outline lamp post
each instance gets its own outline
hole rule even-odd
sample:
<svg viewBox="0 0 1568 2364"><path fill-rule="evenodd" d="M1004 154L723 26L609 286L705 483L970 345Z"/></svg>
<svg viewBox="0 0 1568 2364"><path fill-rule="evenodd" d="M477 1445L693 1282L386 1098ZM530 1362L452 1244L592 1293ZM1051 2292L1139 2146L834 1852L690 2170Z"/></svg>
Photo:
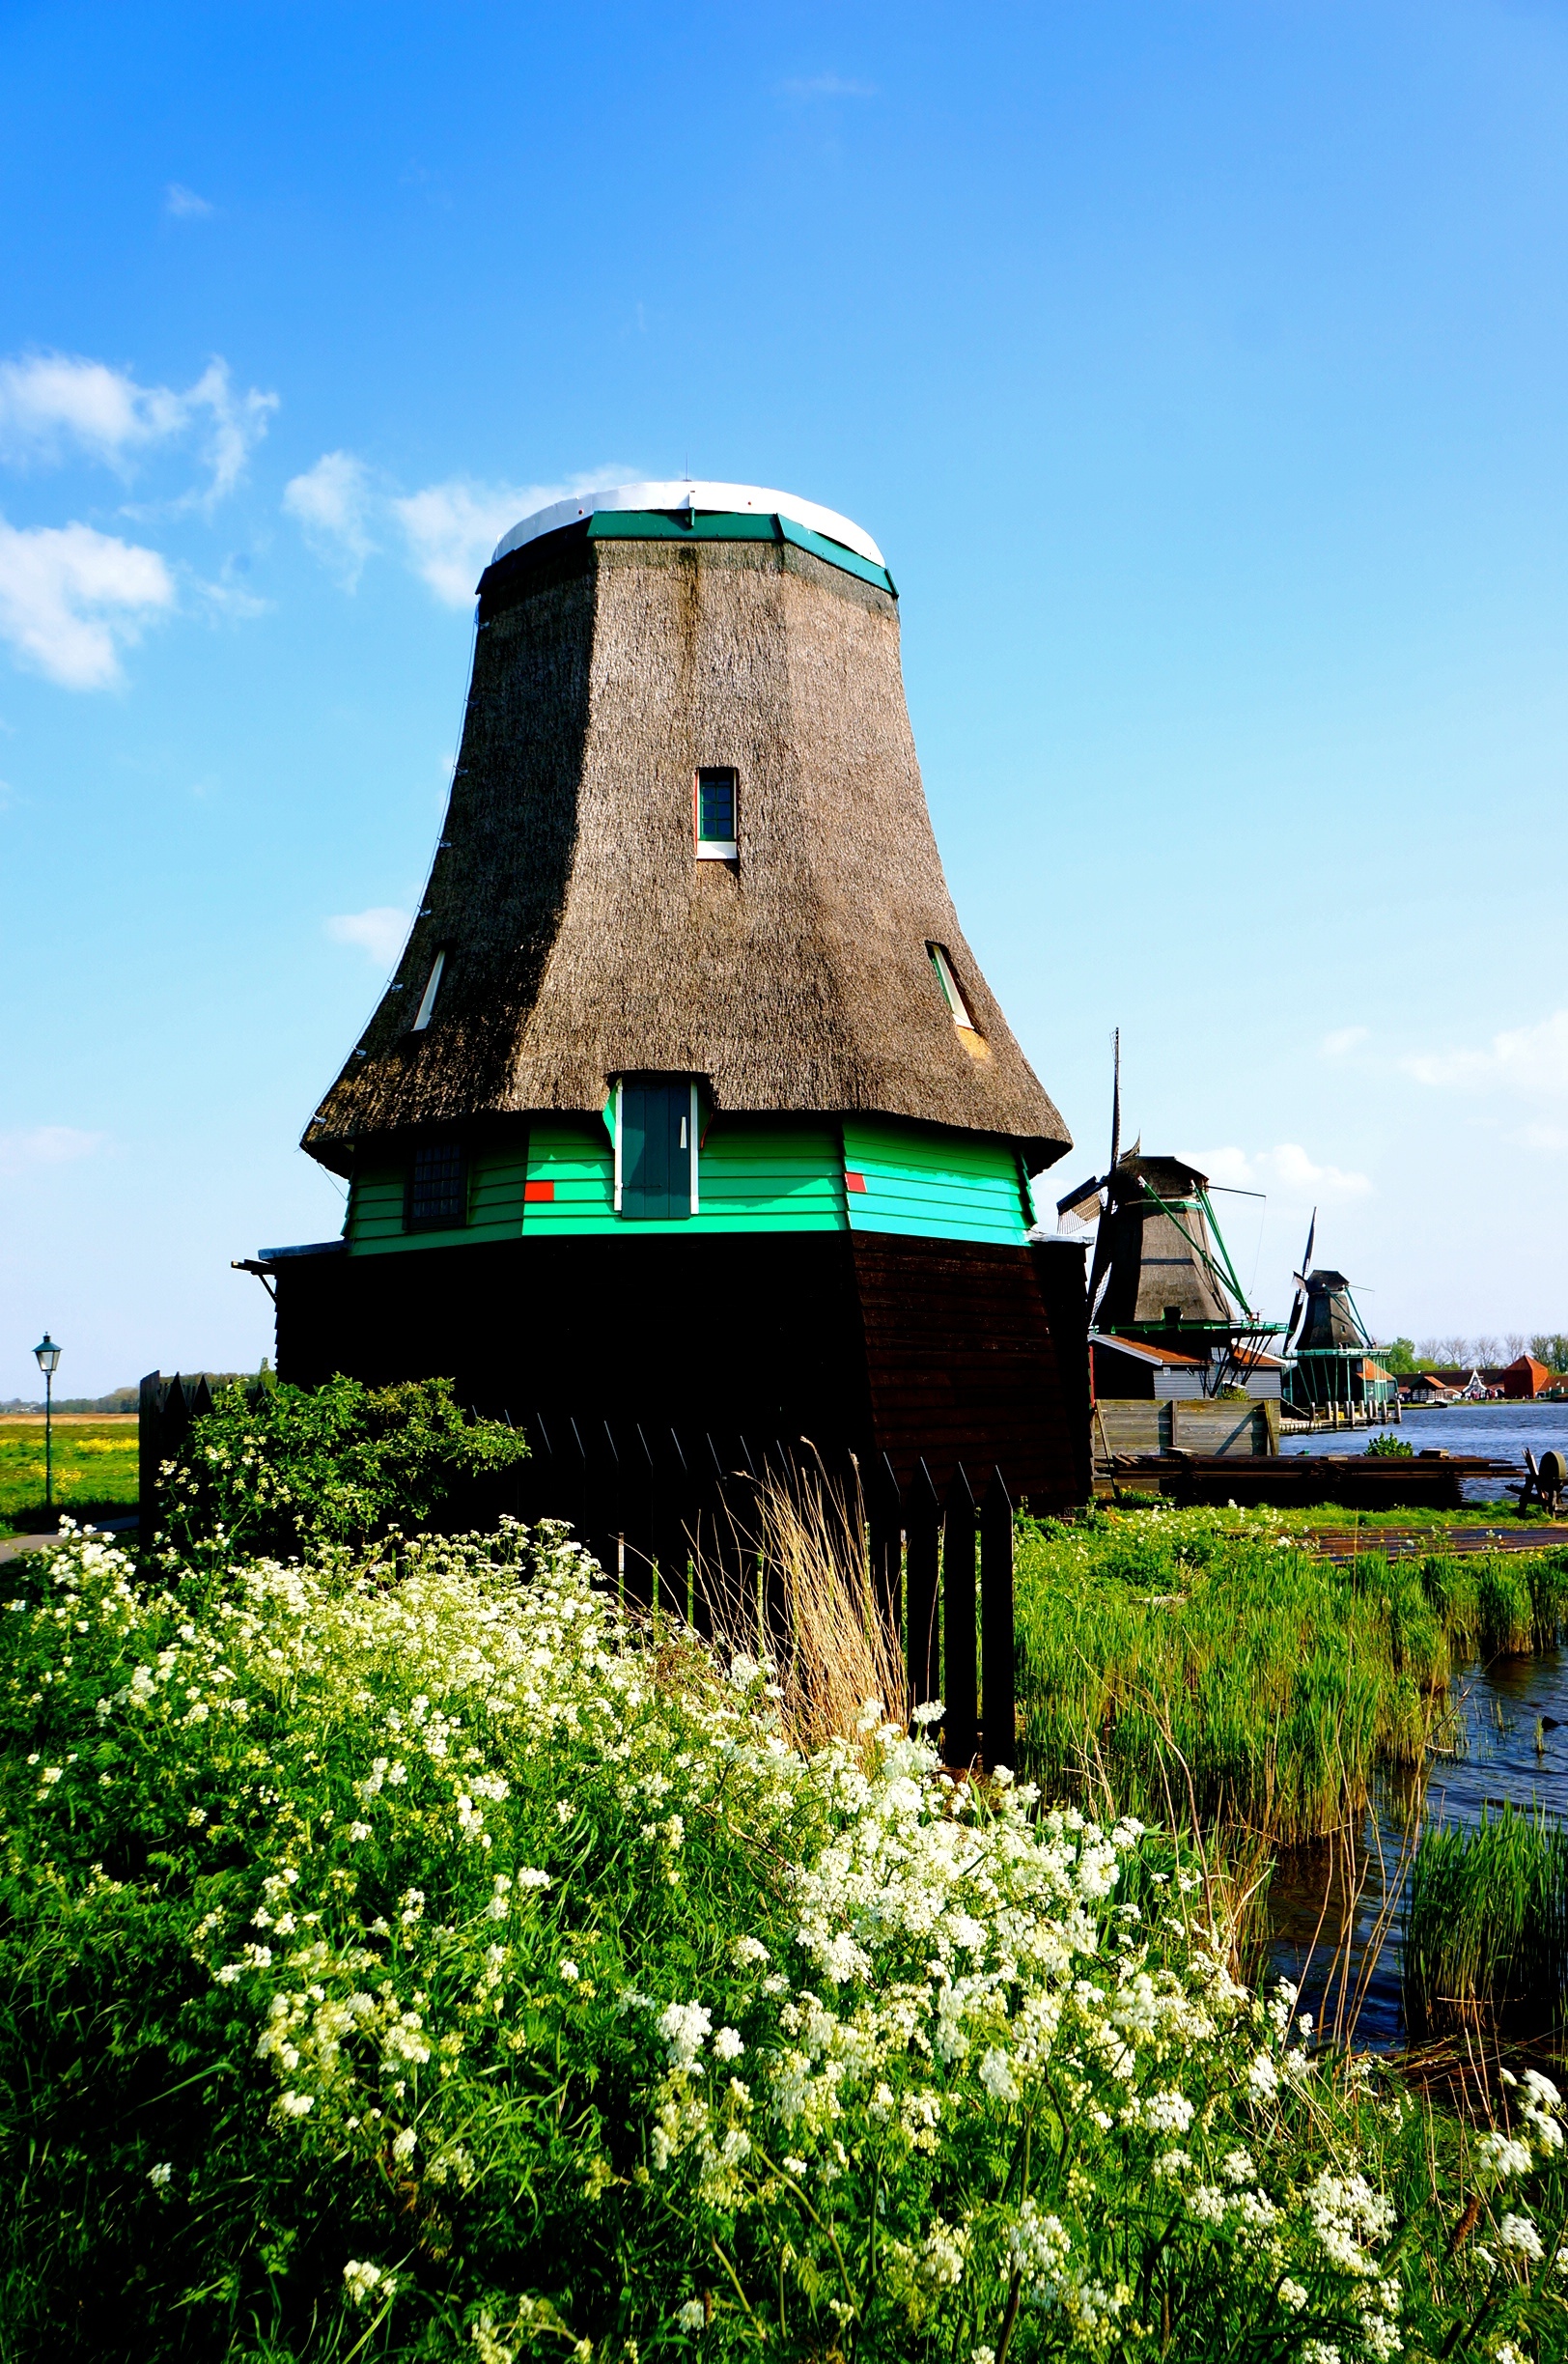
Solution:
<svg viewBox="0 0 1568 2364"><path fill-rule="evenodd" d="M46 1509L52 1509L52 1378L60 1358L62 1349L54 1343L46 1330L42 1340L34 1350L40 1367L45 1378L46 1401Z"/></svg>

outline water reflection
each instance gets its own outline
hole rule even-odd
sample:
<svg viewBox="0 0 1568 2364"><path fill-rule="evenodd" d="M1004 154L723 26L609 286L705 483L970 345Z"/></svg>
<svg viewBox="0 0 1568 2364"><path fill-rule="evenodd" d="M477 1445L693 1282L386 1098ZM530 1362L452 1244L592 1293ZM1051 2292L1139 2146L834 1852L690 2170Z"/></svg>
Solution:
<svg viewBox="0 0 1568 2364"><path fill-rule="evenodd" d="M1384 1777L1364 1816L1332 1838L1281 1852L1270 1890L1269 1976L1289 1978L1302 1988L1302 2004L1326 2032L1355 2030L1358 2043L1385 2050L1404 2041L1401 1963L1410 1864L1419 1826L1419 1777ZM1503 1804L1568 1818L1568 1650L1553 1650L1470 1664L1453 1681L1450 1746L1434 1751L1427 1770L1425 1807L1431 1820L1472 1825Z"/></svg>

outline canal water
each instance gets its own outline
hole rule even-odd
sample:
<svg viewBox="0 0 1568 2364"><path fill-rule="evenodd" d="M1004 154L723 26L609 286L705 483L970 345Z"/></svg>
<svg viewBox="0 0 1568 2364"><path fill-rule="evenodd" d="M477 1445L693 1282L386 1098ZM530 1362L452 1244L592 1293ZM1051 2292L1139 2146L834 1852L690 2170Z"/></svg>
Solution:
<svg viewBox="0 0 1568 2364"><path fill-rule="evenodd" d="M1568 1403L1501 1402L1416 1408L1404 1411L1399 1423L1388 1431L1413 1446L1417 1452L1435 1449L1456 1454L1472 1454L1512 1461L1523 1478L1526 1447L1537 1456L1551 1447L1568 1453ZM1354 1453L1363 1449L1377 1430L1320 1430L1310 1435L1284 1435L1281 1440L1281 1453ZM1470 1500L1488 1501L1500 1498L1498 1479L1468 1480L1464 1491Z"/></svg>
<svg viewBox="0 0 1568 2364"><path fill-rule="evenodd" d="M1287 1977L1302 1987L1302 2003L1328 2034L1336 2020L1347 2035L1353 2014L1358 2044L1386 2049L1402 2043L1401 1956L1410 1859L1419 1825L1419 1775L1405 1783L1385 1779L1362 1823L1342 1842L1322 1842L1282 1854L1270 1888L1269 1978ZM1426 1775L1426 1815L1431 1822L1475 1824L1486 1811L1505 1804L1568 1819L1568 1649L1471 1663L1451 1685L1456 1746L1433 1754Z"/></svg>

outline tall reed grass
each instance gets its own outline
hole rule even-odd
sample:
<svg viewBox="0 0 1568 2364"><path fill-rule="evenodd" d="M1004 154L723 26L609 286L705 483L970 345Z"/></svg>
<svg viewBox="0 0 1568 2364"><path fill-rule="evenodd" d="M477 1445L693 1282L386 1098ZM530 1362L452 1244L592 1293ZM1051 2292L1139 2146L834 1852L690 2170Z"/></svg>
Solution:
<svg viewBox="0 0 1568 2364"><path fill-rule="evenodd" d="M1473 1827L1428 1827L1421 1835L1412 1869L1404 1952L1404 1988L1407 2028L1414 2040L1424 2040L1469 2027L1490 2034L1539 2035L1561 2024L1568 2010L1568 1831L1537 1811L1526 1813L1505 1806Z"/></svg>
<svg viewBox="0 0 1568 2364"><path fill-rule="evenodd" d="M1527 1561L1433 1556L1416 1564L1369 1552L1343 1568L1315 1558L1295 1535L1219 1530L1212 1514L1141 1514L1134 1520L1101 1518L1077 1528L1026 1524L1021 1532L1016 1584L1022 1767L1050 1794L1092 1793L1151 1820L1167 1816L1173 1784L1201 1826L1236 1828L1278 1845L1325 1836L1361 1807L1378 1768L1418 1768L1448 1719L1447 1689L1454 1668L1472 1656L1550 1646L1568 1628L1568 1554L1545 1554Z"/></svg>
<svg viewBox="0 0 1568 2364"><path fill-rule="evenodd" d="M873 1584L864 1510L857 1491L847 1492L822 1472L808 1470L761 1483L748 1519L737 1522L722 1549L696 1557L693 1579L717 1647L766 1665L778 1681L780 1720L793 1745L809 1754L835 1739L854 1742L884 1719L908 1729L915 1703L909 1697L904 1649L898 1624ZM868 1703L876 1703L881 1714L868 1718Z"/></svg>

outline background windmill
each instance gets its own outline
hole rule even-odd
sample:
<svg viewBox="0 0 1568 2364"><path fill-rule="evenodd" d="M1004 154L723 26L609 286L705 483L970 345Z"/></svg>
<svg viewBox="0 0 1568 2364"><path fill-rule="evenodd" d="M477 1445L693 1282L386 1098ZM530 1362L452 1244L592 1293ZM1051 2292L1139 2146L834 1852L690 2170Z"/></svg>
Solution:
<svg viewBox="0 0 1568 2364"><path fill-rule="evenodd" d="M1315 1208L1300 1270L1294 1275L1295 1294L1285 1348L1290 1360L1285 1386L1292 1408L1312 1418L1370 1421L1399 1418L1397 1380L1377 1362L1375 1345L1352 1294L1352 1284L1338 1270L1313 1267L1316 1212Z"/></svg>
<svg viewBox="0 0 1568 2364"><path fill-rule="evenodd" d="M1090 1327L1105 1335L1178 1347L1202 1365L1203 1393L1212 1394L1245 1378L1284 1325L1268 1323L1251 1308L1230 1256L1211 1200L1209 1178L1189 1162L1173 1156L1143 1155L1140 1136L1125 1153L1121 1150L1119 1028L1113 1037L1113 1084L1110 1158L1106 1171L1066 1194L1057 1203L1058 1219L1082 1224L1099 1223L1088 1282Z"/></svg>

